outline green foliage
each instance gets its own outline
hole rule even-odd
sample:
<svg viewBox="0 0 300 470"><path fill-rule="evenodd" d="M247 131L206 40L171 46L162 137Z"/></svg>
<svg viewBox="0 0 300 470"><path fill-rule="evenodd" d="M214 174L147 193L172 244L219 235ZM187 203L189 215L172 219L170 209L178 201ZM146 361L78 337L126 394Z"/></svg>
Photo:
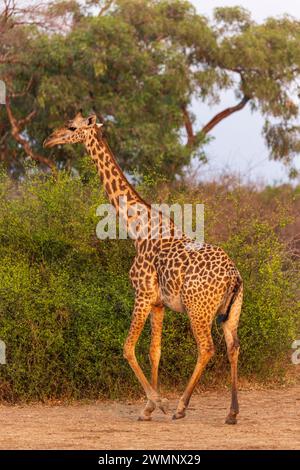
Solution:
<svg viewBox="0 0 300 470"><path fill-rule="evenodd" d="M132 296L127 274L130 267L130 247L123 248L124 243L98 242L95 235L96 220L95 211L101 199L92 184L85 187L79 179L72 179L62 172L57 182L49 178L34 177L28 180L18 189L5 179L1 186L2 199L0 236L1 240L0 335L8 347L8 366L1 368L1 394L7 398L44 398L63 395L82 396L87 390L87 396L120 393L123 381L130 375L122 356L122 345L130 320Z"/></svg>
<svg viewBox="0 0 300 470"><path fill-rule="evenodd" d="M57 181L30 170L32 175L17 185L3 175L0 184L0 338L7 343L7 365L0 366L0 397L12 401L20 399L45 399L58 397L83 398L109 397L114 398L137 394L140 388L123 356L123 344L129 327L133 301L133 291L127 278L134 252L131 241L99 241L94 234L97 222L96 207L104 200L93 172L86 162L81 162L82 177L73 178L61 171ZM296 315L299 308L296 298L296 275L291 276L291 260L271 225L266 222L244 218L240 222L240 226L224 245L239 267L245 282L245 300L241 321L240 335L242 347L240 371L242 375L269 378L281 367L291 344L299 332ZM195 362L196 350L186 315L167 312L164 326L161 383L165 386L183 386L191 372ZM227 381L229 370L221 329L214 327L214 337L218 353L207 369L206 380L211 381L220 376ZM148 372L149 325L147 325L138 346L138 356L143 367ZM186 198L190 203L190 194L182 192L180 196L170 195L181 202ZM232 194L231 199L237 202L237 196Z"/></svg>
<svg viewBox="0 0 300 470"><path fill-rule="evenodd" d="M241 369L246 373L250 374L254 371L264 376L269 376L276 373L277 367L282 365L281 361L285 358L293 340L299 333L299 315L300 301L296 302L297 281L289 258L275 232L268 223L255 219L242 226L237 234L230 239L224 246L227 251L235 261L240 271L244 281L245 295L239 335L242 346L242 351L240 361Z"/></svg>

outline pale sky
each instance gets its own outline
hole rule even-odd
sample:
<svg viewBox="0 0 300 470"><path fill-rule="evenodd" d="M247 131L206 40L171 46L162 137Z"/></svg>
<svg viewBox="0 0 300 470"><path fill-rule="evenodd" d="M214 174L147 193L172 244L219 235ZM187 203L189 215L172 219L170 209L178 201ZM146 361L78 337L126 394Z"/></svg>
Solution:
<svg viewBox="0 0 300 470"><path fill-rule="evenodd" d="M224 169L229 172L232 170L246 179L257 180L267 183L278 183L288 181L287 170L282 163L268 160L268 152L261 134L263 120L259 113L252 114L249 108L245 109L233 115L218 125L211 134L215 139L206 147L206 152L209 158L209 164L203 167L200 172L203 178L210 178L221 173ZM198 11L210 17L215 7L240 5L248 9L252 14L254 20L261 21L270 16L277 16L286 13L300 20L300 0L190 0L196 7ZM199 128L204 124L217 112L228 106L236 105L236 100L233 94L229 93L222 98L220 105L210 108L195 104L193 110L196 115ZM300 171L300 155L295 159L295 165Z"/></svg>

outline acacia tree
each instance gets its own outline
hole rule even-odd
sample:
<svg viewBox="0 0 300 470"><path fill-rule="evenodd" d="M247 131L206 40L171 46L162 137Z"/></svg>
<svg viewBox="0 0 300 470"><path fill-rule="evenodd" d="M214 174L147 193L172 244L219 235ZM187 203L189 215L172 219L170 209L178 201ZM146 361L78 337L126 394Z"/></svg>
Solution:
<svg viewBox="0 0 300 470"><path fill-rule="evenodd" d="M30 58L26 52L31 50L32 35L36 28L50 32L60 31L69 29L68 16L72 10L73 14L79 8L74 2L47 5L38 2L18 5L16 0L4 0L0 12L0 55L1 77L4 81L6 86L6 118L0 119L0 154L1 160L6 162L10 170L18 175L22 167L24 157L29 157L45 167L45 166L56 172L56 163L37 150L33 140L26 130L37 115L36 105L31 104L30 93L34 80L34 73L29 69L28 82L24 83L23 75L19 75L19 70L26 69L30 66ZM19 109L19 102L23 103L21 113Z"/></svg>
<svg viewBox="0 0 300 470"><path fill-rule="evenodd" d="M1 110L0 146L1 158L13 167L27 156L39 155L41 163L50 166L75 166L79 150L73 147L57 150L46 157L40 144L50 130L69 117L79 108L89 111L93 109L105 122L106 133L125 170L134 169L140 174L154 170L170 178L180 175L193 156L205 161L205 143L210 132L224 119L248 106L261 112L265 119L263 131L272 158L281 159L289 164L300 149L297 126L300 61L299 43L300 35L300 23L292 18L270 19L261 24L255 23L243 8L217 8L211 23L203 16L198 14L187 0L91 0L84 3L73 1L51 3L41 11L31 12L31 24L14 26L16 40L3 42L6 56L14 59L14 63L7 60L0 64L0 73L9 85L9 100L5 109ZM201 129L197 129L191 107L192 100L216 104L225 90L235 91L236 101L230 108L222 110ZM17 135L11 115L22 124Z"/></svg>

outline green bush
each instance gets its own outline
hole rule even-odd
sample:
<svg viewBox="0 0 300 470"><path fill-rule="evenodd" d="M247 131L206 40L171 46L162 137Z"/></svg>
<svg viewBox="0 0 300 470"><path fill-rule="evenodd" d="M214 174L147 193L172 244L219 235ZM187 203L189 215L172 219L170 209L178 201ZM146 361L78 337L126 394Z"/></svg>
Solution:
<svg viewBox="0 0 300 470"><path fill-rule="evenodd" d="M299 333L299 314L300 304L296 299L297 288L296 275L291 266L287 253L275 232L268 223L253 219L244 224L236 235L227 242L224 247L235 261L242 275L244 282L244 293L243 313L241 317L239 335L242 346L242 350L240 358L240 367L243 372L248 374L255 373L265 377L276 378L275 373L283 372L282 363L291 347L291 343Z"/></svg>
<svg viewBox="0 0 300 470"><path fill-rule="evenodd" d="M7 364L0 366L0 398L12 401L63 397L76 398L96 398L100 396L114 398L137 394L140 388L123 355L123 344L129 327L134 295L127 275L135 252L131 241L98 241L95 232L97 222L96 207L105 200L95 176L87 170L80 179L61 172L57 180L34 173L17 185L4 176L0 183L0 338L7 344ZM278 371L297 332L297 317L296 284L283 243L268 223L255 220L245 220L223 246L237 263L245 282L245 299L241 321L240 336L242 345L240 374L267 378ZM166 387L183 386L195 365L196 350L186 315L167 312L165 320L160 380ZM227 382L229 369L221 330L214 325L214 335L218 352L208 368L206 380L210 381L221 375ZM147 324L138 346L138 358L148 373L149 324Z"/></svg>

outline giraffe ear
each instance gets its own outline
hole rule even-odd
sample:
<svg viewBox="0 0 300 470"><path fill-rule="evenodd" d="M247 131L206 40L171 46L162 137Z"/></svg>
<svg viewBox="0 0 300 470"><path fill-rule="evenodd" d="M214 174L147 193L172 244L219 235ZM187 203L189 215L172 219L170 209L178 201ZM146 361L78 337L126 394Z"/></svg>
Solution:
<svg viewBox="0 0 300 470"><path fill-rule="evenodd" d="M87 118L87 122L88 126L92 126L96 124L97 117L94 113L93 115L91 115Z"/></svg>
<svg viewBox="0 0 300 470"><path fill-rule="evenodd" d="M101 129L103 127L103 123L97 123L96 125L98 129Z"/></svg>

